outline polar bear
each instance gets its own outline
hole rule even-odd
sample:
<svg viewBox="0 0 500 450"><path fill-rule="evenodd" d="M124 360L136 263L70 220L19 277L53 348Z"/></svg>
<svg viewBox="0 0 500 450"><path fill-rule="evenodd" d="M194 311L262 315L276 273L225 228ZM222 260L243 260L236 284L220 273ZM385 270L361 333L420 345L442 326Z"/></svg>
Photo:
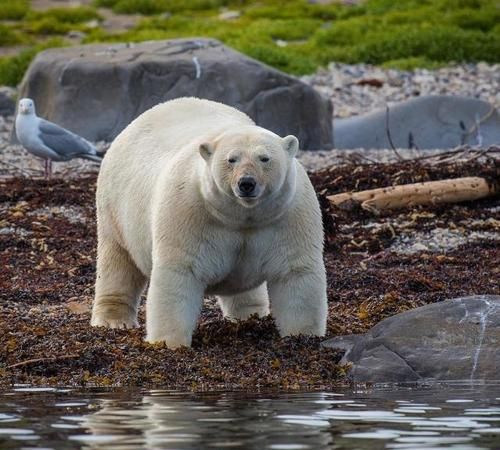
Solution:
<svg viewBox="0 0 500 450"><path fill-rule="evenodd" d="M189 346L202 305L204 294L216 295L225 317L240 320L256 313L260 316L272 313L281 335L324 335L327 315L326 280L323 258L323 233L320 209L314 190L304 169L297 160L298 142L295 136L281 137L256 125L247 115L227 105L195 98L179 98L156 106L139 116L114 140L103 161L97 184L97 218L98 240L97 275L91 325L115 328L137 327L137 309L140 295L149 279L146 306L146 341L163 342L169 347Z"/></svg>

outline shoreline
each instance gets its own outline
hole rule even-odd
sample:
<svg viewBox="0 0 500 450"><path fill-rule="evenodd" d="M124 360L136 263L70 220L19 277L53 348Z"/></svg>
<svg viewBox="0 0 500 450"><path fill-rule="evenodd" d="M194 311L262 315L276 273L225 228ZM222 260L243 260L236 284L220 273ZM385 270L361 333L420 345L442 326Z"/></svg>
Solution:
<svg viewBox="0 0 500 450"><path fill-rule="evenodd" d="M346 368L340 364L341 352L321 347L321 343L330 337L365 332L383 319L417 307L455 297L476 294L500 294L500 240L493 238L499 235L500 201L498 197L452 205L436 205L385 212L377 217L363 210L332 209L324 196L355 189L361 190L386 185L467 176L499 177L498 159L455 161L448 164L415 164L411 161L380 165L345 165L313 172L309 175L320 197L325 229L325 262L329 305L327 335L323 338L311 337L280 338L271 317L234 322L223 319L214 299L206 299L191 348L174 350L144 343L144 306L140 310L141 329L115 330L92 328L89 323L95 273L95 174L77 179L57 178L49 181L26 178L0 179L0 262L4 268L0 275L0 386L19 384L62 386L131 386L185 389L191 391L216 388L251 389L256 387L282 390L329 389L347 383Z"/></svg>

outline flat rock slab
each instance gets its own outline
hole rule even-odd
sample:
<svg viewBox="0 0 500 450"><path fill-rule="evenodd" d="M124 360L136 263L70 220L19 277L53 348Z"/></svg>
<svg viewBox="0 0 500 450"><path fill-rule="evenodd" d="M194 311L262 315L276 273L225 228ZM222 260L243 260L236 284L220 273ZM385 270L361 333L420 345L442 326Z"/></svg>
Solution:
<svg viewBox="0 0 500 450"><path fill-rule="evenodd" d="M297 136L303 149L332 148L332 104L311 87L297 79L278 71L210 39L181 39L177 40L144 42L139 44L93 45L47 50L38 54L26 73L20 88L20 96L34 98L38 115L65 127L92 141L112 140L136 117L156 104L179 97L192 96L223 102L246 113L259 125L269 129L282 136L293 134Z"/></svg>
<svg viewBox="0 0 500 450"><path fill-rule="evenodd" d="M473 98L454 96L423 96L396 104L389 108L389 117L387 121L387 109L381 109L365 115L335 120L334 125L334 147L340 149L353 149L357 148L378 149L392 148L387 131L389 130L393 145L398 148L441 149L452 148L464 144L486 146L500 144L500 113L489 103Z"/></svg>
<svg viewBox="0 0 500 450"><path fill-rule="evenodd" d="M327 347L339 348L346 350L342 363L353 364L348 374L354 382L409 382L423 380L500 380L500 295L480 295L453 299L429 305L396 315L382 321L365 334L335 337L322 344Z"/></svg>

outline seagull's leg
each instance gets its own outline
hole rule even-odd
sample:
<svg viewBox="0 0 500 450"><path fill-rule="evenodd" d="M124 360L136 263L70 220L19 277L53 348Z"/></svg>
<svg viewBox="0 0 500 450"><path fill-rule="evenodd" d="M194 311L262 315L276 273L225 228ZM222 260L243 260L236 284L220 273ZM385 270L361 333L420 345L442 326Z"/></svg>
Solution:
<svg viewBox="0 0 500 450"><path fill-rule="evenodd" d="M48 159L44 159L44 179L47 180L48 180Z"/></svg>
<svg viewBox="0 0 500 450"><path fill-rule="evenodd" d="M52 177L52 160L50 159L46 160L48 161L48 167L49 179L53 178Z"/></svg>

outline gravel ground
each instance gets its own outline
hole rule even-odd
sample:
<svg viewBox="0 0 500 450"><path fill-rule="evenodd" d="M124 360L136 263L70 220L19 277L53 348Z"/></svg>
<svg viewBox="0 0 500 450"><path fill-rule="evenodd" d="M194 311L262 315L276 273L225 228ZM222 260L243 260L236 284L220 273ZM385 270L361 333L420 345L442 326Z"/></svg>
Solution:
<svg viewBox="0 0 500 450"><path fill-rule="evenodd" d="M486 240L491 240L500 241L500 233L487 231L481 232L471 231L467 229L456 230L445 228L437 228L432 230L424 232L413 232L400 236L393 244L390 248L390 251L401 254L415 254L421 252L431 252L435 253L448 252L466 244L472 244L479 241Z"/></svg>
<svg viewBox="0 0 500 450"><path fill-rule="evenodd" d="M321 69L314 75L302 77L303 81L311 85L331 99L334 105L334 117L339 118L362 114L395 102L399 102L419 95L444 94L476 97L490 102L498 108L500 107L500 65L490 65L482 63L452 66L433 71L419 69L412 71L400 71L361 64L355 65L332 63L327 68ZM43 173L40 161L28 154L19 146L10 144L10 136L13 125L13 117L0 117L0 177L19 175L41 176ZM308 170L317 170L328 166L341 164L356 158L362 161L394 162L399 159L393 150L338 150L326 149L318 152L301 152L299 158ZM54 164L55 173L67 177L87 175L98 171L98 166L94 163L82 160ZM429 154L429 150L422 151L405 149L398 152L405 158L412 158ZM106 143L96 143L99 149L106 149Z"/></svg>
<svg viewBox="0 0 500 450"><path fill-rule="evenodd" d="M490 65L484 63L456 65L435 70L418 69L411 71L402 71L363 64L353 65L334 63L310 76L300 78L333 101L335 119L365 114L377 109L423 95L450 95L474 97L488 102L500 109L500 64ZM316 170L332 165L343 163L348 159L356 158L361 161L394 162L398 161L398 155L392 150L331 150L314 152L303 152L298 159L310 170ZM397 152L405 159L411 159L425 155L442 152L442 150L415 150L401 149Z"/></svg>
<svg viewBox="0 0 500 450"><path fill-rule="evenodd" d="M496 242L500 241L500 222L498 212L493 208L485 208L484 217L462 220L457 223L447 222L438 223L436 214L427 212L414 212L409 221L406 214L397 214L393 217L387 218L372 217L361 223L357 221L338 226L340 230L347 235L356 229L362 229L372 235L389 234L391 239L391 245L387 247L387 251L399 255L413 255L421 252L446 254L462 246L474 244L475 242L486 241ZM417 221L427 221L433 225L423 229L414 229Z"/></svg>
<svg viewBox="0 0 500 450"><path fill-rule="evenodd" d="M418 96L429 95L453 95L473 97L489 102L497 108L500 108L500 64L490 65L484 63L456 65L435 70L417 69L413 71L401 71L362 64L352 65L333 63L326 68L322 69L313 75L301 77L303 81L311 85L327 97L331 98L334 105L334 117L343 118L367 113L380 108Z"/></svg>

